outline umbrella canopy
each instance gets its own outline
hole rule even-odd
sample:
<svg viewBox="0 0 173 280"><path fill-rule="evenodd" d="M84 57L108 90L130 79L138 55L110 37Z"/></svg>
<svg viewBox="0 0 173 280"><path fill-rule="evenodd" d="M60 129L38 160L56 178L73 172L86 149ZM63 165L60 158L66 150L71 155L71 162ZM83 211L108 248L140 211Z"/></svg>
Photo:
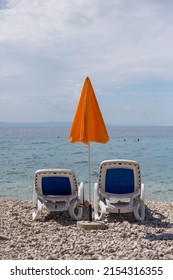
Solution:
<svg viewBox="0 0 173 280"><path fill-rule="evenodd" d="M94 91L91 83L89 78L87 77L84 83L75 115L71 128L70 132L69 137L70 142L74 143L77 142L82 142L86 144L90 142L94 142L105 143L109 140L109 138L104 122Z"/></svg>
<svg viewBox="0 0 173 280"><path fill-rule="evenodd" d="M89 78L87 77L85 80L80 97L72 125L70 130L69 139L71 143L80 142L88 145L88 166L89 188L89 218L92 222L92 215L91 198L90 165L90 142L106 143L109 139L109 137L106 128L95 94L91 83Z"/></svg>

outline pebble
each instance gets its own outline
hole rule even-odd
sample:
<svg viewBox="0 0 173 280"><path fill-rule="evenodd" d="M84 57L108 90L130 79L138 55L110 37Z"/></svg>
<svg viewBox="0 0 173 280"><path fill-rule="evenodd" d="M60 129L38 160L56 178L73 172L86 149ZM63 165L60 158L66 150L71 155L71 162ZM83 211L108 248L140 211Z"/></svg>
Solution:
<svg viewBox="0 0 173 280"><path fill-rule="evenodd" d="M104 221L107 226L107 229L90 230L78 229L76 221L72 220L68 212L60 213L43 211L36 221L32 221L31 205L31 201L9 200L0 199L1 216L0 239L0 260L19 260L33 259L37 260L50 259L55 260L62 259L87 260L120 259L124 260L133 259L148 259L173 260L173 202L154 202L150 201L146 202L146 217L144 223L139 223L136 221L133 213L117 215L106 215ZM86 202L84 206L84 212L83 219L88 220L88 203Z"/></svg>

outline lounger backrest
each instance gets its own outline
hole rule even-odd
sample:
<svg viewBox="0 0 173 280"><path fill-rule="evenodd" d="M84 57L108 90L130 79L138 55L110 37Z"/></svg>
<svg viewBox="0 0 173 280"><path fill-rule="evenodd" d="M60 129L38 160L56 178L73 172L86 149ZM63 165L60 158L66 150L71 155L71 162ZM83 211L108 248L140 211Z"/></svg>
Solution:
<svg viewBox="0 0 173 280"><path fill-rule="evenodd" d="M76 196L78 188L77 187L77 181L75 175L73 171L68 169L41 169L43 170L38 170L35 174L35 189L38 195L49 196Z"/></svg>
<svg viewBox="0 0 173 280"><path fill-rule="evenodd" d="M103 161L100 166L99 185L100 191L103 192L115 194L128 194L132 193L136 191L140 188L141 184L141 180L139 164L138 163L134 161L120 160L106 160L108 161Z"/></svg>
<svg viewBox="0 0 173 280"><path fill-rule="evenodd" d="M134 192L134 174L133 170L124 168L115 168L117 169L112 168L106 170L105 183L105 192L121 194L129 193Z"/></svg>
<svg viewBox="0 0 173 280"><path fill-rule="evenodd" d="M70 181L68 177L64 177L48 176L43 176L42 179L42 191L43 195L70 195L72 194Z"/></svg>

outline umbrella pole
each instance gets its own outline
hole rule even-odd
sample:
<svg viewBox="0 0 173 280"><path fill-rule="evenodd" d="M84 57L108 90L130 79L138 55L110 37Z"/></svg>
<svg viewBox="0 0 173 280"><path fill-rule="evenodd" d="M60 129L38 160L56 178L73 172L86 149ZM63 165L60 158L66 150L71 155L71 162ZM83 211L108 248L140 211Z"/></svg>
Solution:
<svg viewBox="0 0 173 280"><path fill-rule="evenodd" d="M92 212L91 197L91 179L90 164L90 143L88 143L88 177L89 191L89 221L92 221Z"/></svg>

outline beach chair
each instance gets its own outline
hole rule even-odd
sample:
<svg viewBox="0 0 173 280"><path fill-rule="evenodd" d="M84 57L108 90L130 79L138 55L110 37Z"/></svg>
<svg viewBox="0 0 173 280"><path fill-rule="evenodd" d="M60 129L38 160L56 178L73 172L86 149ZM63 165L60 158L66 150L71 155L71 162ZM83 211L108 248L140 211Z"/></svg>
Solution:
<svg viewBox="0 0 173 280"><path fill-rule="evenodd" d="M134 212L135 217L139 221L143 221L145 217L144 191L144 186L141 182L140 166L136 161L128 160L106 160L100 163L100 167L99 178L98 183L95 183L94 188L94 208L95 220L101 220L104 218L105 214L110 212L115 213L125 213Z"/></svg>
<svg viewBox="0 0 173 280"><path fill-rule="evenodd" d="M35 181L33 193L33 207L32 218L35 219L44 207L46 209L49 211L68 211L72 219L79 220L82 218L83 211L84 193L83 183L82 181L78 187L76 177L73 171L69 169L40 169L35 172Z"/></svg>

